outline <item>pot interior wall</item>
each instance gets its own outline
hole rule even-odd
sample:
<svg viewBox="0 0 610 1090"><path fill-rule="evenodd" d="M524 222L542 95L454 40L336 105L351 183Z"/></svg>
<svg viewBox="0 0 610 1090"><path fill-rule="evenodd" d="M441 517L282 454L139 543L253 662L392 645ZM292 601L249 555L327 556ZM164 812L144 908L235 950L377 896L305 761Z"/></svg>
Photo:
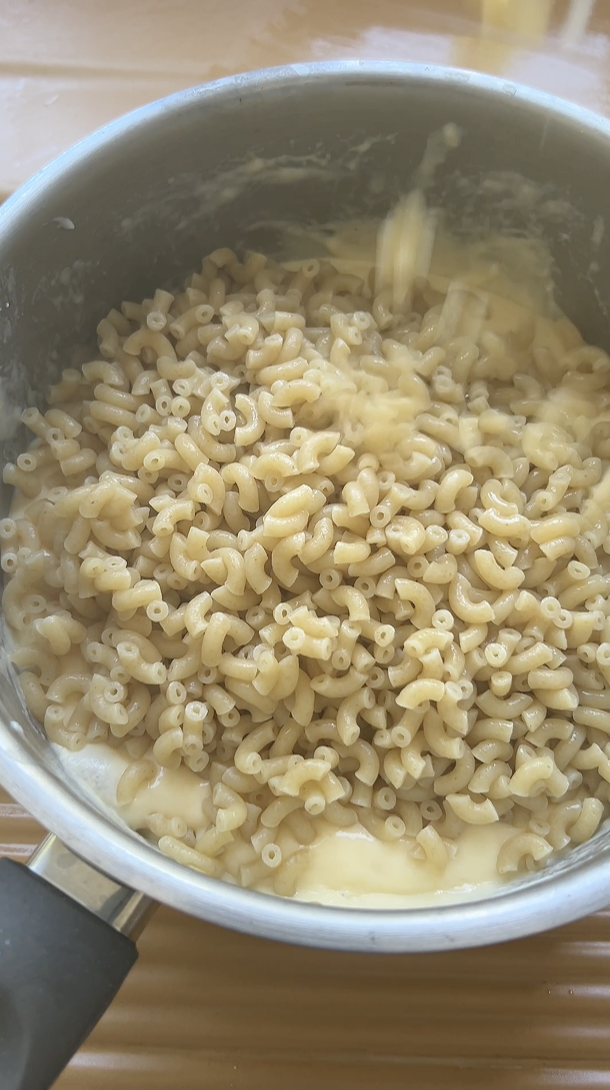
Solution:
<svg viewBox="0 0 610 1090"><path fill-rule="evenodd" d="M536 235L548 245L553 260L557 302L588 339L610 349L606 286L610 281L610 250L603 242L606 195L610 187L610 138L570 117L553 114L508 87L483 90L469 80L389 70L384 71L289 72L258 79L246 77L190 93L121 125L111 138L93 138L87 151L68 153L48 172L46 185L35 182L11 202L0 218L0 457L11 460L26 441L16 413L30 402L42 403L48 383L95 348L91 335L104 313L124 299L141 299L159 286L173 287L216 246L255 247L283 257L281 223L316 226L348 219L381 218L412 185L430 135L452 121L462 130L462 142L437 170L428 192L429 204L441 207L451 229L466 236L500 232L509 236ZM0 653L0 698L9 717L23 724L30 756L60 778L46 741L25 715L13 686L5 654ZM11 497L5 488L1 495L3 513Z"/></svg>

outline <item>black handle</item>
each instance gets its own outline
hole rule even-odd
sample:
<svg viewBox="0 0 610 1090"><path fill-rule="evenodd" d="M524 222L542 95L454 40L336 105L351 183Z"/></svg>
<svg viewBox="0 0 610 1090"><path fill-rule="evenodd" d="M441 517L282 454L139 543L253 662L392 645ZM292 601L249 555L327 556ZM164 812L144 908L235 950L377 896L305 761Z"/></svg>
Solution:
<svg viewBox="0 0 610 1090"><path fill-rule="evenodd" d="M137 958L137 950L133 942L25 867L7 859L0 859L0 1087L4 1090L48 1090L109 1005Z"/></svg>

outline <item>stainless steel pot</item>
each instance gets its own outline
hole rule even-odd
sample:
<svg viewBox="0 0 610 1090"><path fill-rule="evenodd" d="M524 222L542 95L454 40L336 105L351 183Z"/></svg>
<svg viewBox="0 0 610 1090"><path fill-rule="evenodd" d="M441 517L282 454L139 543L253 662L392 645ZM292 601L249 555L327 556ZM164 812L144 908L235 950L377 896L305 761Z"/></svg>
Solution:
<svg viewBox="0 0 610 1090"><path fill-rule="evenodd" d="M278 250L280 221L318 225L335 220L383 215L410 185L430 134L452 121L463 129L462 145L437 169L429 200L443 207L454 230L536 231L553 254L559 302L590 340L609 346L610 247L602 242L610 180L610 125L598 117L547 96L493 78L441 68L406 65L341 63L295 66L231 78L173 96L111 124L56 160L0 208L0 412L4 458L12 457L25 436L9 427L17 409L38 398L62 368L81 357L101 316L123 298L140 298L160 284L175 284L218 244ZM216 923L261 936L323 947L368 951L432 951L508 940L572 920L610 902L610 834L605 831L544 870L482 901L423 910L384 912L332 909L253 893L194 873L170 861L110 816L66 776L42 731L25 715L5 653L0 655L0 783L53 833L26 869L0 863L0 1071L3 1090L46 1088L108 1003L136 955L131 940L155 899ZM532 181L524 202L509 199L514 172Z"/></svg>

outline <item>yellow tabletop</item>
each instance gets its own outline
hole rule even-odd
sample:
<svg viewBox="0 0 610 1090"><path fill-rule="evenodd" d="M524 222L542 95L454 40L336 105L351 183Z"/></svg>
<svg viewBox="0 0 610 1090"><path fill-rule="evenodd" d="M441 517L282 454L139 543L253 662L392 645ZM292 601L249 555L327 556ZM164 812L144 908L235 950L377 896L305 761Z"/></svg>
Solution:
<svg viewBox="0 0 610 1090"><path fill-rule="evenodd" d="M122 113L180 89L239 71L298 61L352 58L450 64L497 73L572 99L601 112L610 112L610 4L605 0L376 0L174 0L35 0L0 0L0 195L7 195L41 166L87 133Z"/></svg>

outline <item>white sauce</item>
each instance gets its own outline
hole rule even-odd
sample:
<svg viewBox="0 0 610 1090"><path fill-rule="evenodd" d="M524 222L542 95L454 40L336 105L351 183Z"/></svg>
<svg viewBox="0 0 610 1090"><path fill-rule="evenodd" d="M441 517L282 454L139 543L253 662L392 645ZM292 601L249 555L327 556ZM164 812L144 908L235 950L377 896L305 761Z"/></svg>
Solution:
<svg viewBox="0 0 610 1090"><path fill-rule="evenodd" d="M183 766L175 770L159 767L156 777L150 782L139 786L134 802L120 807L116 800L116 790L121 774L132 763L127 756L107 745L97 743L86 746L82 751L72 752L57 744L53 745L54 752L67 772L89 796L102 803L132 829L141 829L147 817L156 813L182 818L188 826L196 831L209 823L203 812L203 801L209 794L209 786L195 773Z"/></svg>
<svg viewBox="0 0 610 1090"><path fill-rule="evenodd" d="M458 841L456 854L441 875L428 861L412 857L412 842L406 839L390 843L380 842L359 825L346 830L332 829L321 819L316 819L319 831L318 837L308 849L304 849L306 862L300 874L295 895L298 900L352 908L396 909L429 906L483 897L498 889L503 881L496 872L497 853L502 844L514 831L504 823L464 829ZM141 829L147 816L157 813L183 818L189 827L196 830L207 825L202 806L210 788L195 774L183 766L176 770L161 768L153 781L140 787L134 803L119 807L116 801L116 785L129 760L119 752L104 744L93 744L78 752L71 752L55 744L53 749L70 778L76 780L82 790L132 829Z"/></svg>
<svg viewBox="0 0 610 1090"><path fill-rule="evenodd" d="M496 823L492 825L465 828L457 841L457 853L440 875L428 861L413 858L409 844L403 840L389 843L379 841L359 826L344 830L324 830L308 851L307 864L297 884L296 898L303 901L346 907L393 909L430 906L486 896L501 886L503 879L497 874L496 861L500 846L515 832L508 824Z"/></svg>

